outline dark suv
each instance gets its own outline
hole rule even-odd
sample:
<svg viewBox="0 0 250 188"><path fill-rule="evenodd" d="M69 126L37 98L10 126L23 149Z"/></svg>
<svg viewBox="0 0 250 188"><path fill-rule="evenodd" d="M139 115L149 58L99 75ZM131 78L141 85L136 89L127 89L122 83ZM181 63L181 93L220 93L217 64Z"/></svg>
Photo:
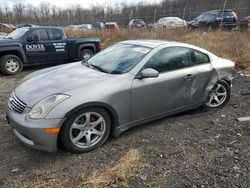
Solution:
<svg viewBox="0 0 250 188"><path fill-rule="evenodd" d="M237 24L237 18L236 13L231 10L214 10L206 12L205 12L201 14L196 18L188 23L188 29L192 30L198 28L204 28L209 29L209 30L218 28L231 29L235 28Z"/></svg>

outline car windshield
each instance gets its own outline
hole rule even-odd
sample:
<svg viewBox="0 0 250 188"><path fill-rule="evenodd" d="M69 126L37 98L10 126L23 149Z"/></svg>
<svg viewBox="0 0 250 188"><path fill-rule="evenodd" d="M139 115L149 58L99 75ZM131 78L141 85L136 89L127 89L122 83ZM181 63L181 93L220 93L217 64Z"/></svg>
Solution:
<svg viewBox="0 0 250 188"><path fill-rule="evenodd" d="M111 74L122 74L127 72L131 70L151 49L146 47L139 46L126 44L116 44L100 52L99 53L88 60L87 64L100 71Z"/></svg>
<svg viewBox="0 0 250 188"><path fill-rule="evenodd" d="M27 32L29 31L29 28L19 28L21 29L17 29L6 36L8 37L6 38L15 39L21 39L26 33Z"/></svg>

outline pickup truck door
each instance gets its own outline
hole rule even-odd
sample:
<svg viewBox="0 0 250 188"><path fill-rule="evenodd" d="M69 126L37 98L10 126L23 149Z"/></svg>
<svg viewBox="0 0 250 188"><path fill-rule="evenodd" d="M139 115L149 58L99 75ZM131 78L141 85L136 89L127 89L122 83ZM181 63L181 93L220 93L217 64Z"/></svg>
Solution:
<svg viewBox="0 0 250 188"><path fill-rule="evenodd" d="M68 53L67 46L68 48L67 42L67 38L66 40L65 35L62 29L56 28L51 28L47 31L49 31L50 40L52 41L52 49L51 47L52 52L51 52L53 57L55 61L62 61L67 59L67 51Z"/></svg>
<svg viewBox="0 0 250 188"><path fill-rule="evenodd" d="M49 36L46 28L38 28L36 29L32 29L32 30L27 36L25 41L24 42L23 46L28 62L34 63L49 62L53 61L54 59L52 52L52 50L53 44L51 40L49 40Z"/></svg>

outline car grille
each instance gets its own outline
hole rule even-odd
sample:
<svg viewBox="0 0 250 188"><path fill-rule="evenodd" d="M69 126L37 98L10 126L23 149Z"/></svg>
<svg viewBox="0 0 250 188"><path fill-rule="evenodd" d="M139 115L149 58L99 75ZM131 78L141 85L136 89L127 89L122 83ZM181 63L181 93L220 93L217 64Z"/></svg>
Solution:
<svg viewBox="0 0 250 188"><path fill-rule="evenodd" d="M15 96L14 91L11 95L9 102L9 105L11 108L12 109L18 113L23 113L26 107L26 104Z"/></svg>

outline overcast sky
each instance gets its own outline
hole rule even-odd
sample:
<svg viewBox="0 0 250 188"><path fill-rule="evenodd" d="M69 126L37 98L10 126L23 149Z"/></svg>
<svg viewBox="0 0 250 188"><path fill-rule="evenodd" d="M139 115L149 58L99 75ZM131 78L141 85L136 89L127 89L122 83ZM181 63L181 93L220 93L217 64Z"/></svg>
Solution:
<svg viewBox="0 0 250 188"><path fill-rule="evenodd" d="M141 2L146 3L157 3L161 1L159 0L48 0L50 1L42 0L0 0L1 5L6 4L10 5L10 6L14 3L18 2L26 4L28 3L33 5L36 6L40 4L42 2L48 2L53 5L64 8L72 5L77 4L81 5L83 7L87 8L91 5L100 5L111 6L117 3L122 3L133 4Z"/></svg>

